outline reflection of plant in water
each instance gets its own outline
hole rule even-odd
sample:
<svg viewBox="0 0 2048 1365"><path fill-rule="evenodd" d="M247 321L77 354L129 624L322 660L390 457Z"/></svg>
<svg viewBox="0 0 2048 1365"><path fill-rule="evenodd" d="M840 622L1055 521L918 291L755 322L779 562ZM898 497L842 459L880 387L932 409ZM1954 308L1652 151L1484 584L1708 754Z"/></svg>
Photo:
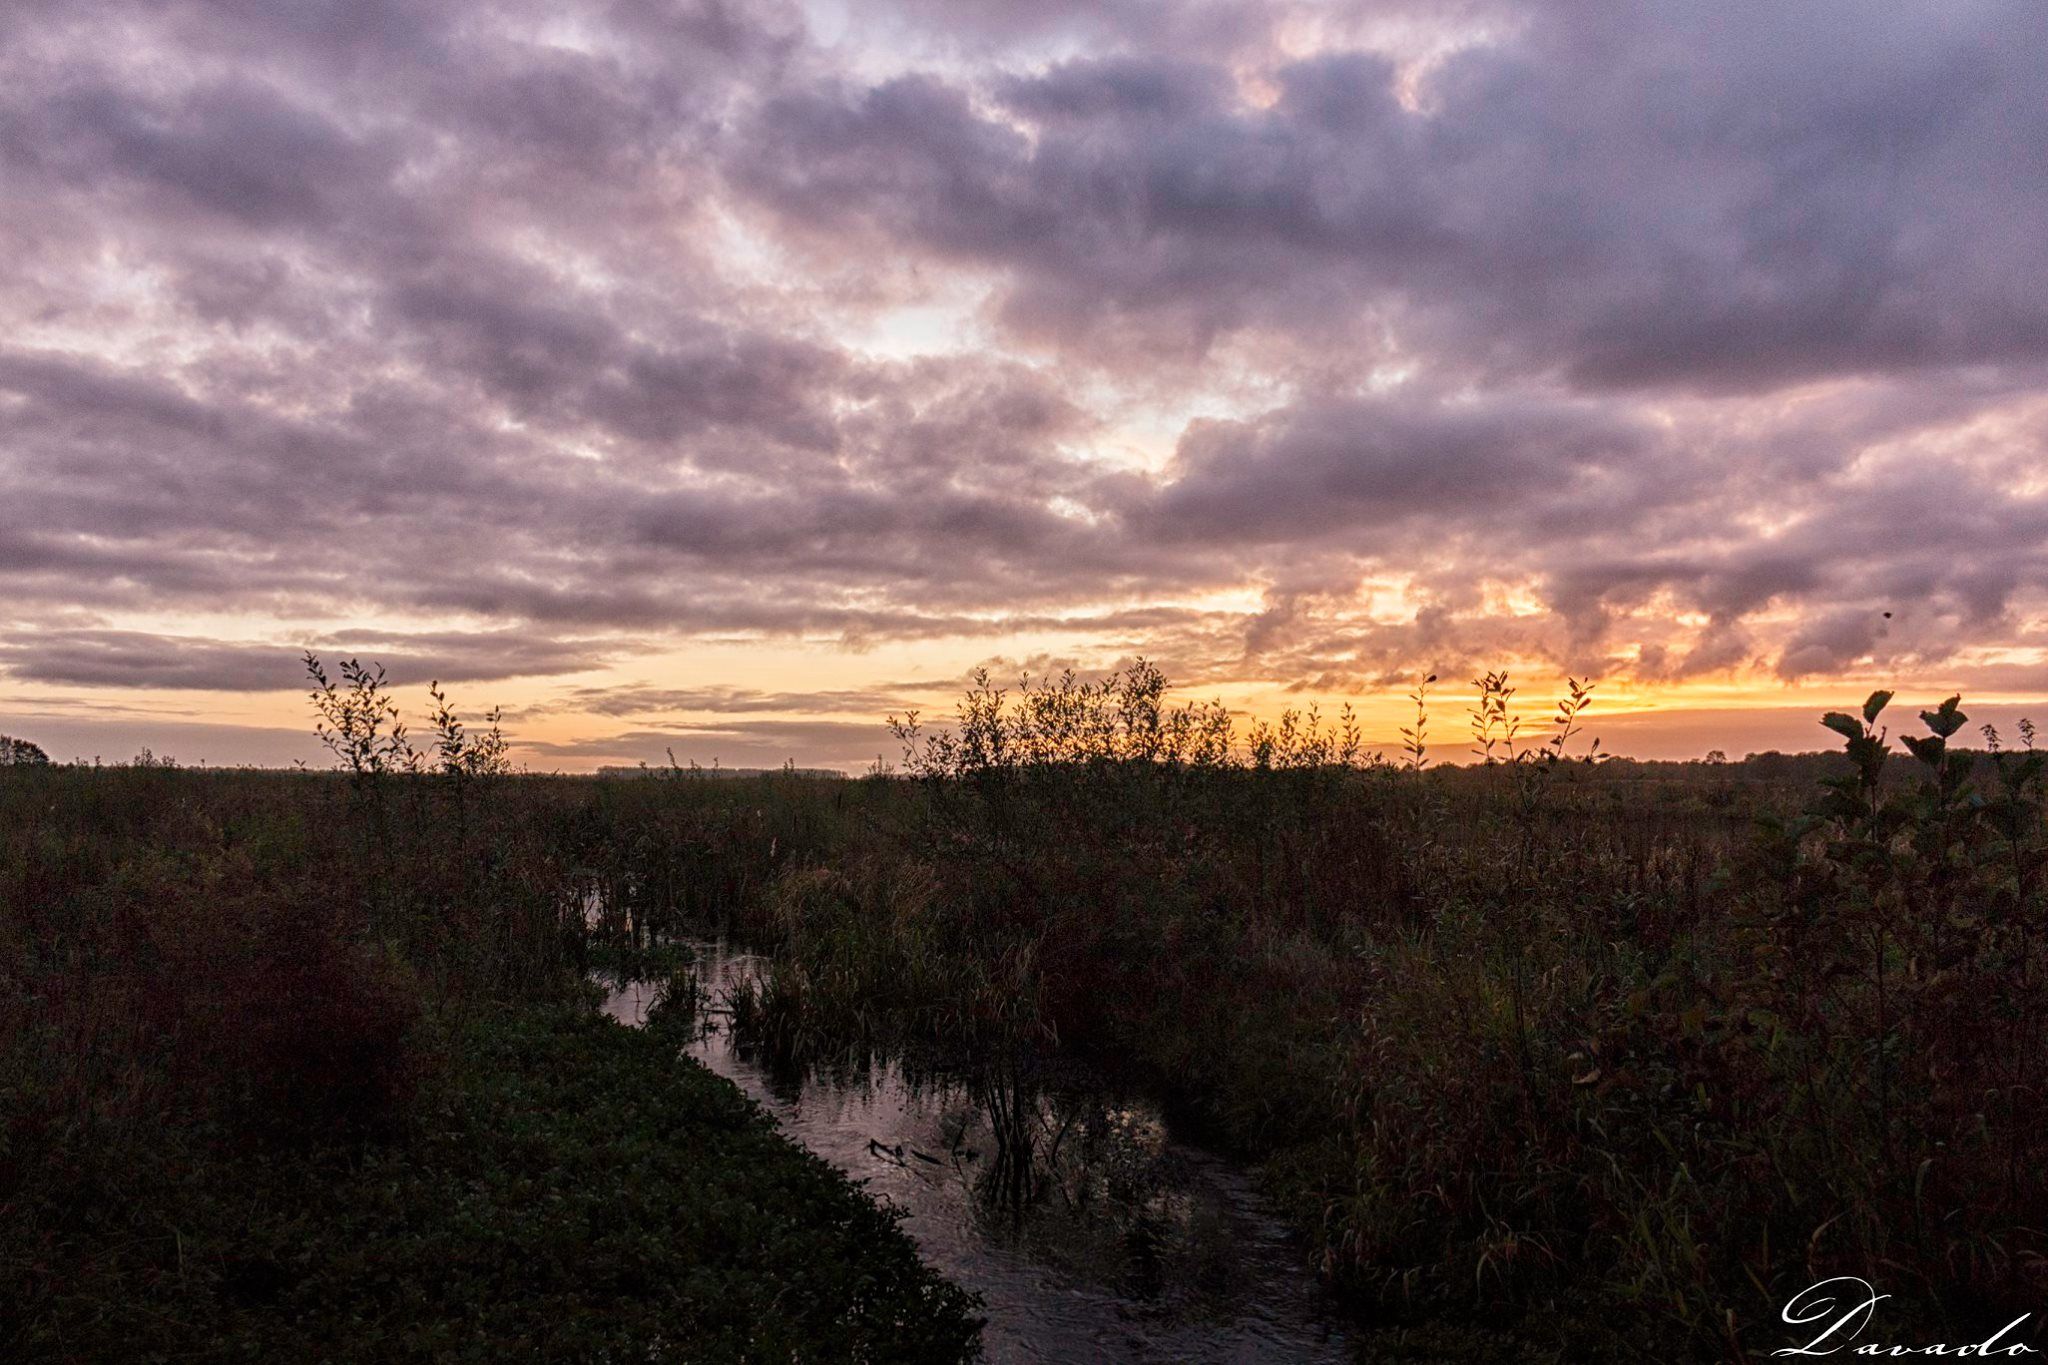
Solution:
<svg viewBox="0 0 2048 1365"><path fill-rule="evenodd" d="M1005 1208L1016 1216L1039 1195L1041 1183L1037 1160L1041 1107L1037 1093L1014 1072L991 1069L976 1080L974 1087L994 1139L993 1157L976 1180L977 1193L991 1206ZM1047 1158L1055 1159L1063 1131L1052 1139Z"/></svg>
<svg viewBox="0 0 2048 1365"><path fill-rule="evenodd" d="M1195 1196L1191 1169L1169 1144L1164 1124L1154 1112L1085 1090L1042 1090L1026 1096L1005 1088L997 1096L1012 1147L998 1158L1008 1165L976 1173L972 1185L979 1203L1041 1260L1118 1284L1123 1292L1141 1299L1192 1299L1207 1306L1199 1311L1227 1314L1246 1289L1238 1236L1225 1212ZM984 1108L978 1116L984 1123L996 1116Z"/></svg>
<svg viewBox="0 0 2048 1365"><path fill-rule="evenodd" d="M693 1036L705 1029L709 1022L703 1015L708 999L694 963L677 963L657 988L657 993L646 1014L646 1025L651 1028L666 1031L684 1031Z"/></svg>
<svg viewBox="0 0 2048 1365"><path fill-rule="evenodd" d="M1127 1107L1091 1103L1062 1162L1055 1162L1054 1174L1069 1205L1076 1207L1100 1201L1135 1206L1150 1203L1172 1184L1176 1174L1166 1154L1165 1128L1155 1116Z"/></svg>
<svg viewBox="0 0 2048 1365"><path fill-rule="evenodd" d="M952 1114L942 1132L953 1148L953 1167L966 1175L978 1204L1050 1260L1118 1266L1116 1277L1147 1298L1174 1286L1212 1292L1225 1287L1229 1275L1218 1270L1232 1261L1227 1227L1188 1192L1186 1163L1170 1149L1164 1124L1153 1112L1084 1090L1053 1090L1011 1071L978 1076L969 1087L975 1110ZM973 1144L970 1127L985 1126L990 1138L986 1160Z"/></svg>
<svg viewBox="0 0 2048 1365"><path fill-rule="evenodd" d="M910 1046L829 1047L794 1060L769 1044L779 1031L748 1027L715 1030L731 1040L694 1052L714 1064L729 1045L776 1103L797 1106L817 1136L815 1146L907 1208L940 1265L959 1238L1055 1272L1057 1285L1089 1285L1123 1306L1138 1305L1169 1334L1184 1327L1239 1332L1251 1304L1264 1324L1275 1301L1297 1293L1298 1257L1284 1245L1280 1227L1230 1167L1175 1146L1158 1111L1103 1086L1101 1076L1084 1063L1011 1052L1017 1064L975 1067L957 1050ZM711 993L755 1001L777 968L771 960L714 948L698 950L700 977Z"/></svg>
<svg viewBox="0 0 2048 1365"><path fill-rule="evenodd" d="M1170 1178L1164 1125L1142 1108L1111 1104L1088 1087L1056 1084L1039 1052L1010 1037L1008 1046L987 1047L986 1038L1014 1031L975 1028L975 1046L904 1045L877 1033L849 1038L836 1032L817 1005L834 984L824 972L784 956L727 983L717 994L727 1007L732 1036L760 1060L786 1076L815 1075L843 1087L876 1088L886 1076L913 1093L932 1092L966 1101L946 1113L939 1128L940 1152L924 1153L877 1138L871 1145L874 1155L907 1168L915 1159L960 1173L982 1207L1014 1224L1042 1205L1078 1214L1105 1203L1135 1209L1156 1196ZM818 918L842 928L839 917L813 914L807 931L821 933Z"/></svg>

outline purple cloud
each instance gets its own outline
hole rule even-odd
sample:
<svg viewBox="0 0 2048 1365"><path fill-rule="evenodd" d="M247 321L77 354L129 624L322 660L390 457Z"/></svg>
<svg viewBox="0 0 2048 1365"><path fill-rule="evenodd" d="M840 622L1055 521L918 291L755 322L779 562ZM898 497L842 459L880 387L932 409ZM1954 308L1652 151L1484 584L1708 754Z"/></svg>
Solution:
<svg viewBox="0 0 2048 1365"><path fill-rule="evenodd" d="M241 617L296 640L374 643L405 669L478 680L595 670L696 637L945 642L963 664L1044 634L1088 659L1147 652L1190 681L1336 690L1505 654L1644 682L1967 672L2005 690L2036 686L2048 579L2046 218L2048 17L2026 3L1588 8L1544 1L1407 7L1175 0L1089 5L866 3L828 34L796 5L650 0L487 4L32 3L0 16L0 460L0 684L243 690L295 686L237 630L190 625L195 616ZM745 697L619 681L604 715L748 711ZM865 689L792 687L772 694L823 718Z"/></svg>

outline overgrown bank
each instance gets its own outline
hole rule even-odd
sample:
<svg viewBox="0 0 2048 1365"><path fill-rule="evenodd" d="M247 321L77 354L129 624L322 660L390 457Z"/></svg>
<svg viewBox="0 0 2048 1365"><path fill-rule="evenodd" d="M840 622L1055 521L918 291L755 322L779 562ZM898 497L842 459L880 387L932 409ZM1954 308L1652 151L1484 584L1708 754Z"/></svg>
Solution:
<svg viewBox="0 0 2048 1365"><path fill-rule="evenodd" d="M841 1177L781 1137L731 1085L678 1058L674 1040L621 1028L596 1015L583 977L588 872L557 837L591 789L497 776L459 783L423 774L359 783L331 775L185 772L155 765L84 768L0 768L0 1358L12 1360L958 1360L973 1353L974 1306L924 1267L889 1219Z"/></svg>
<svg viewBox="0 0 2048 1365"><path fill-rule="evenodd" d="M964 1296L926 1271L888 1216L828 1167L789 1143L729 1084L677 1059L674 1045L570 1006L481 1011L456 1025L440 1076L399 1134L378 1143L218 1154L186 1132L131 1150L73 1148L67 1180L17 1191L9 1206L8 1282L16 1291L10 1359L472 1361L960 1360L972 1354L976 1323Z"/></svg>

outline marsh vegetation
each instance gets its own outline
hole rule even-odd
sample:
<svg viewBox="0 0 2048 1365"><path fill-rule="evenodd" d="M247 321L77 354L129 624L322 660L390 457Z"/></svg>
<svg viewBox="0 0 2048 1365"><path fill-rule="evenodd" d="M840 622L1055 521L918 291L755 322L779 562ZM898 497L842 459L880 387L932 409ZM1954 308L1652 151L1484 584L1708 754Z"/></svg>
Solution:
<svg viewBox="0 0 2048 1365"><path fill-rule="evenodd" d="M707 1008L765 1062L791 1067L914 1066L986 1101L986 1196L1026 1210L1079 1189L1057 1106L1063 1069L1079 1066L1151 1099L1180 1132L1247 1163L1293 1231L1300 1272L1330 1287L1377 1354L1432 1358L1746 1358L1785 1344L1781 1305L1827 1274L1881 1279L1895 1339L1947 1340L2038 1306L2044 1274L2044 766L2032 735L1977 734L1953 700L1887 735L1888 694L1825 721L1839 753L1712 764L1600 763L1583 729L1590 693L1575 687L1551 717L1526 720L1504 675L1480 679L1470 765L1433 764L1427 687L1406 748L1390 761L1367 754L1353 722L1304 712L1242 733L1218 707L1169 705L1165 678L1143 665L1100 681L974 687L946 726L898 717L903 767L861 780L531 777L507 772L486 728L419 750L394 730L373 671L321 690L341 775L20 766L0 774L0 1014L6 1110L0 1273L17 1290L10 1340L44 1346L156 1331L175 1341L276 1340L260 1333L358 1321L440 1323L508 1283L411 1272L396 1282L305 1249L371 1215L341 1193L331 1229L279 1223L250 1263L231 1192L274 1179L350 1191L365 1169L437 1171L433 1133L477 1100L475 1056L573 1011L593 970L663 981L668 1035L553 1024L591 1059L660 1047L667 1066ZM972 1309L895 1246L880 1281L849 1280L832 1239L718 1272L821 1285L800 1327L812 1358L968 1350ZM760 1301L675 1261L673 1249L620 1255L596 1288L565 1276L551 1292L631 1303L632 1341L677 1343ZM686 945L716 932L763 954L761 971L708 994ZM842 1185L790 1178L797 1227L858 1218ZM601 1140L602 1084L586 1096L548 1091L521 1112L579 1113L576 1142ZM781 1170L796 1154L768 1142L721 1169ZM441 1236L406 1220L362 1237ZM681 1233L636 1223L649 1249ZM785 1337L745 1349L786 1359Z"/></svg>
<svg viewBox="0 0 2048 1365"><path fill-rule="evenodd" d="M1162 679L1142 668L1100 683L972 692L941 735L901 720L908 781L871 791L888 832L781 875L740 924L777 951L777 968L742 1005L742 1020L785 1051L939 1044L1012 1070L1047 1054L1083 1055L1154 1077L1200 1132L1262 1166L1326 1276L1376 1321L1490 1327L1568 1357L1738 1357L1780 1345L1779 1307L1827 1274L1880 1275L1901 1329L1942 1333L2031 1310L2042 1286L2041 1088L2042 755L1986 729L1971 753L1959 700L1923 713L1895 747L1885 732L1888 692L1824 721L1840 754L1713 765L1604 764L1582 728L1590 694L1575 684L1544 726L1522 720L1504 674L1477 679L1470 767L1430 769L1420 745L1394 763L1362 756L1348 729L1298 715L1234 740L1213 710L1162 708Z"/></svg>

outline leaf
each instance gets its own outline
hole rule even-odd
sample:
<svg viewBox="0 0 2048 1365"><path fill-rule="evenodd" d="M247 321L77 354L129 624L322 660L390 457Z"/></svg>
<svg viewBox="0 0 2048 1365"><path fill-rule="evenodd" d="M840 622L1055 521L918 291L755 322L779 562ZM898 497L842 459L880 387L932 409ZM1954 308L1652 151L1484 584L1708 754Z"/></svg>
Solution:
<svg viewBox="0 0 2048 1365"><path fill-rule="evenodd" d="M1863 729L1856 719L1844 713L1838 712L1829 712L1823 716L1821 723L1827 728L1851 740L1863 738Z"/></svg>
<svg viewBox="0 0 2048 1365"><path fill-rule="evenodd" d="M1894 694L1891 690L1880 690L1872 692L1863 705L1863 714L1865 721L1874 723L1878 716L1893 698Z"/></svg>
<svg viewBox="0 0 2048 1365"><path fill-rule="evenodd" d="M1959 710L1960 696L1956 695L1944 701L1936 711L1923 711L1920 718L1934 734L1944 738L1957 732L1967 722L1967 716Z"/></svg>
<svg viewBox="0 0 2048 1365"><path fill-rule="evenodd" d="M1849 757L1862 769L1873 778L1881 772L1890 747L1873 736L1859 736L1848 743L1845 747Z"/></svg>
<svg viewBox="0 0 2048 1365"><path fill-rule="evenodd" d="M1821 814L1828 817L1846 819L1853 819L1862 813L1862 807L1852 796L1842 791L1829 791L1818 804L1818 809Z"/></svg>
<svg viewBox="0 0 2048 1365"><path fill-rule="evenodd" d="M1945 740L1938 734L1930 737L1902 736L1903 742L1916 758L1931 767L1940 766L1945 752Z"/></svg>

